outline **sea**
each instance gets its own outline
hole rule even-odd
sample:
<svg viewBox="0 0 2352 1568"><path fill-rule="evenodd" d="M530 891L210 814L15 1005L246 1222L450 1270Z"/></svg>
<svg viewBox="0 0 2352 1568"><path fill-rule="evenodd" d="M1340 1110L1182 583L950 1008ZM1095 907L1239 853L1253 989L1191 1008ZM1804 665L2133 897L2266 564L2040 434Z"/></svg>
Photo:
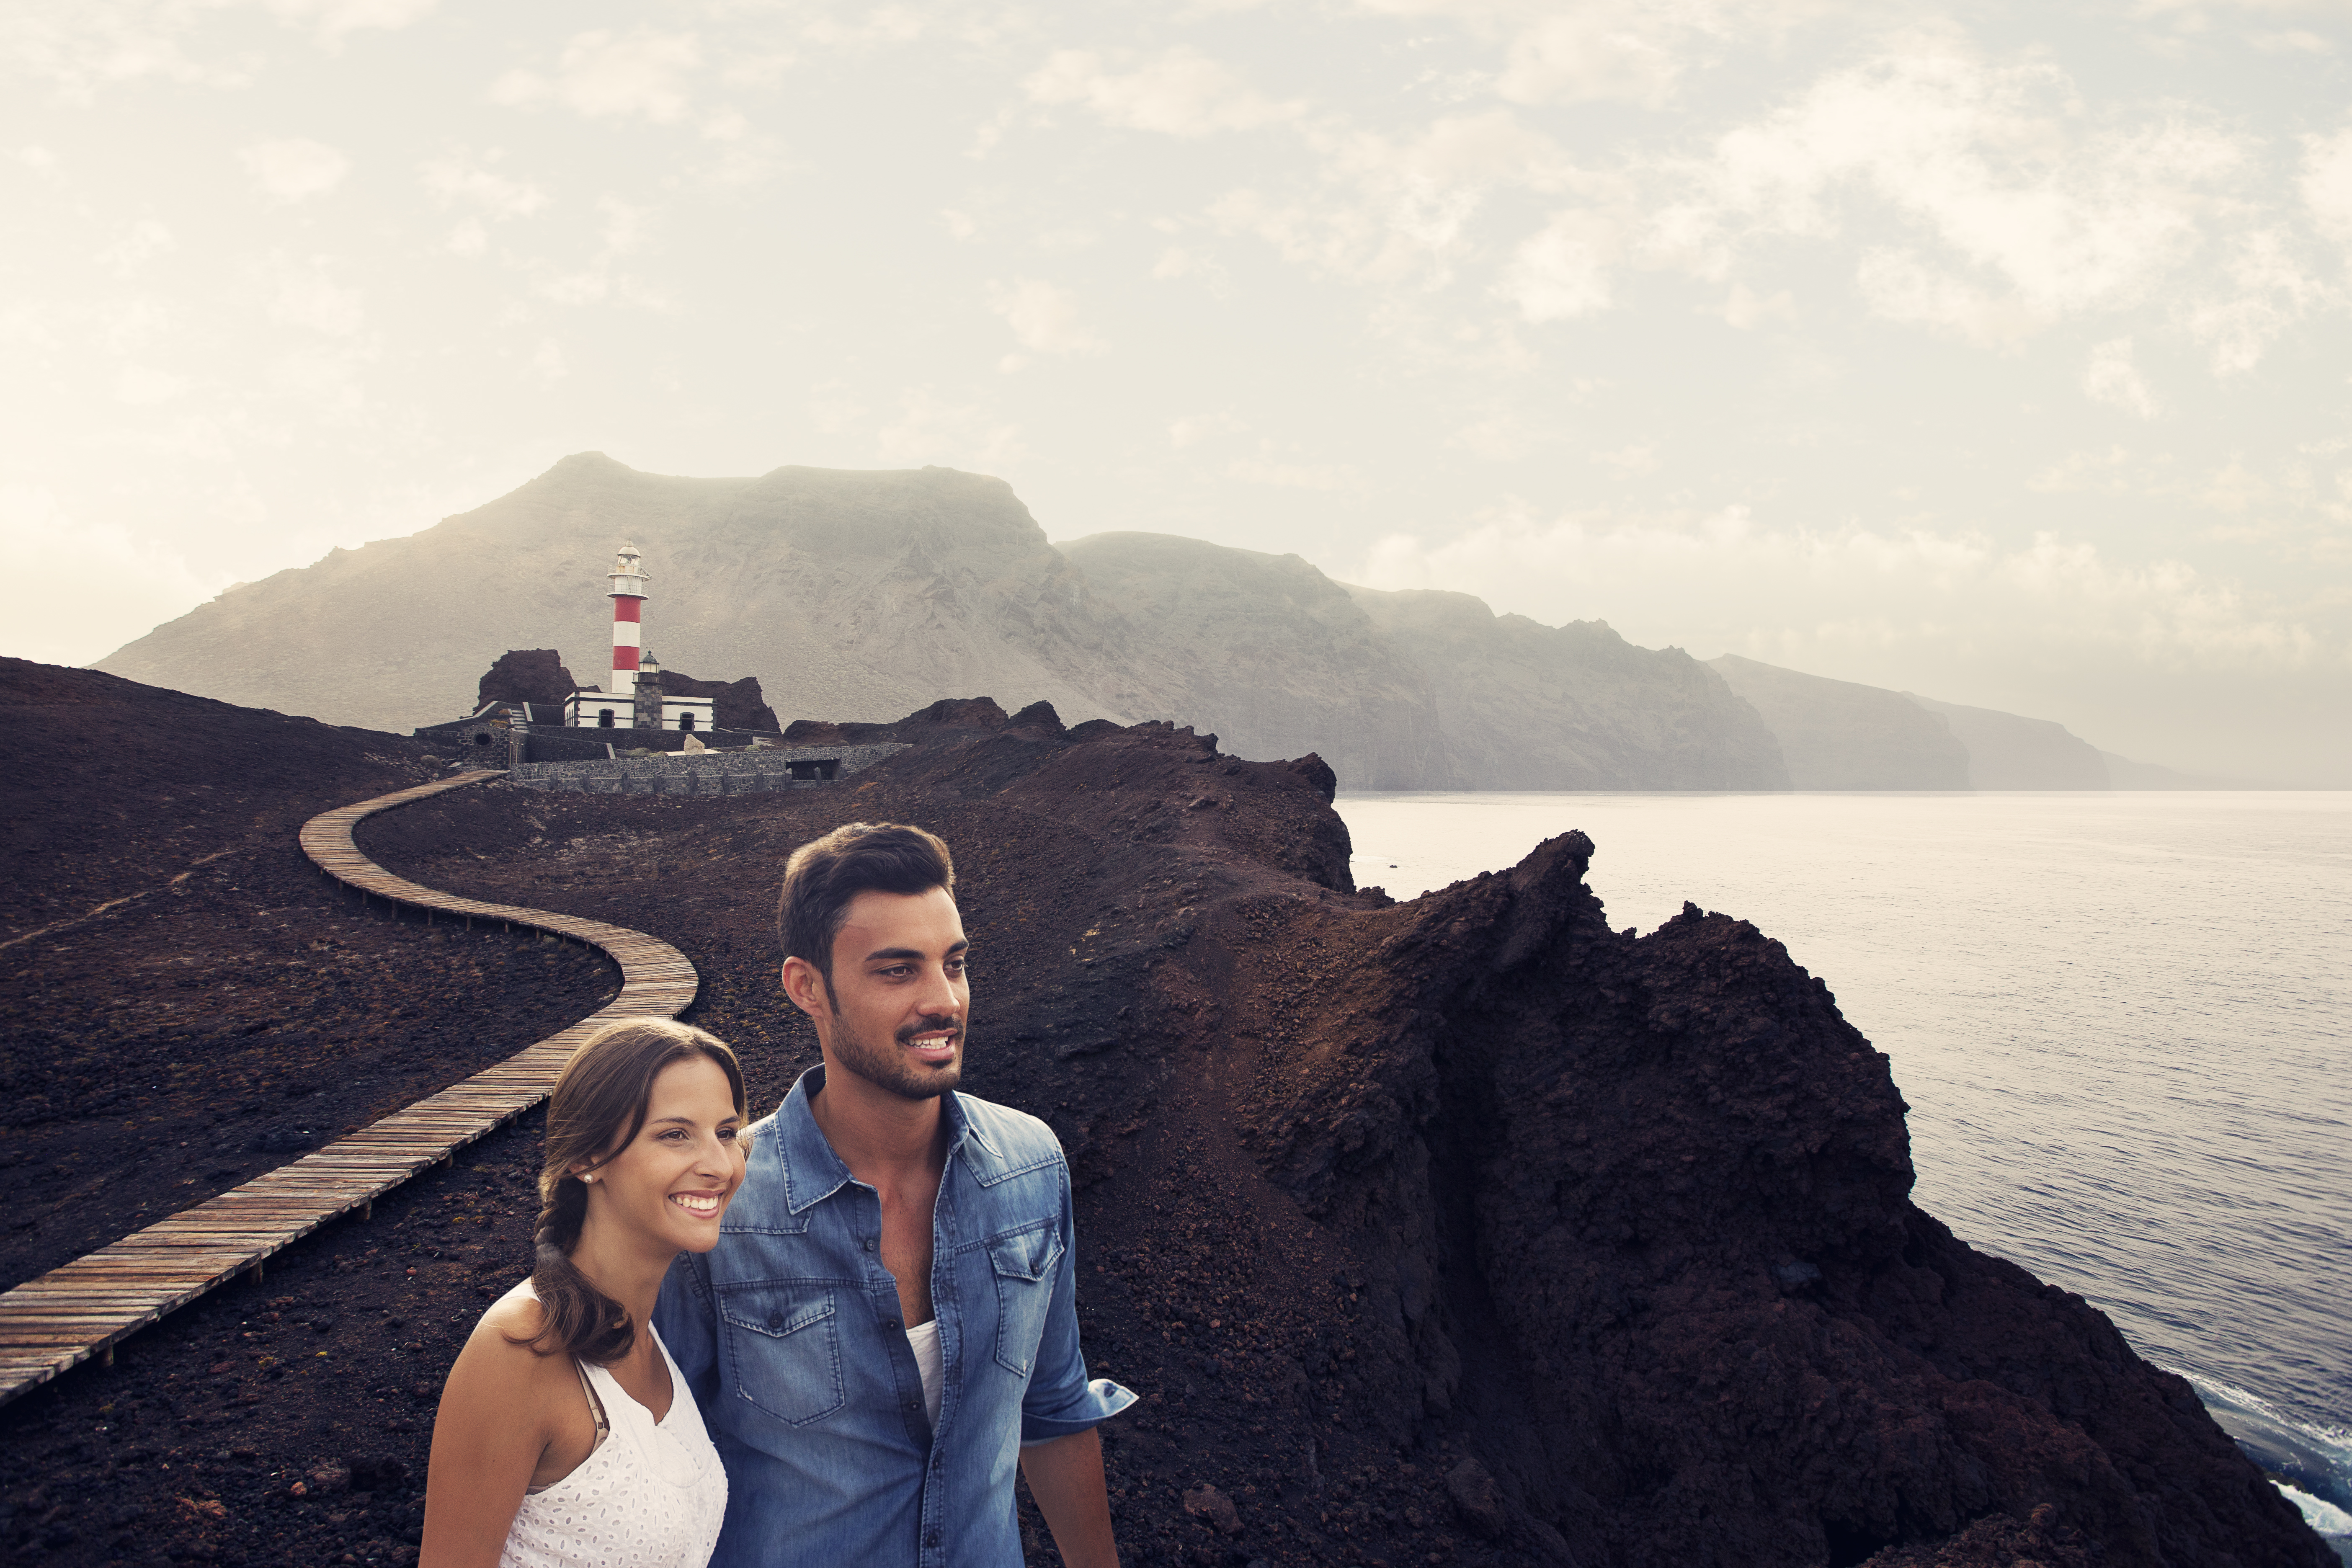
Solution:
<svg viewBox="0 0 2352 1568"><path fill-rule="evenodd" d="M1830 985L1845 1017L1889 1056L1909 1112L1918 1203L1969 1241L2085 1298L2114 1319L2145 1358L2189 1378L2217 1419L2352 1563L2352 791L1936 793L1346 793L1336 803L1354 842L1353 877L1402 900L1517 861L1545 837L1580 828L1597 845L1589 879L1615 927L1651 931L1689 902L1751 921Z"/></svg>

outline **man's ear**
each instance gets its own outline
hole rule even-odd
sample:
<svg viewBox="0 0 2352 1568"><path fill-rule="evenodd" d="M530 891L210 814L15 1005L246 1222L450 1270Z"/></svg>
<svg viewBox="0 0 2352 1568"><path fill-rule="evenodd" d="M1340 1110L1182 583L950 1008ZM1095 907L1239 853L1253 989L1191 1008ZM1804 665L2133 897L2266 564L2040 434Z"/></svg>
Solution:
<svg viewBox="0 0 2352 1568"><path fill-rule="evenodd" d="M787 999L813 1019L829 1019L830 1009L827 1004L824 977L813 963L796 956L786 958L782 972L782 985Z"/></svg>

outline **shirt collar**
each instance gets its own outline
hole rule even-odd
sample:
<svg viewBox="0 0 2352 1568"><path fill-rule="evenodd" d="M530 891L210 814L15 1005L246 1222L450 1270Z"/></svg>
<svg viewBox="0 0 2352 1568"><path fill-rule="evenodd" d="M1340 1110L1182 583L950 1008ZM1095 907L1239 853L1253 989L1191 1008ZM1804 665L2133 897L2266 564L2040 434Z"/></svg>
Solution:
<svg viewBox="0 0 2352 1568"><path fill-rule="evenodd" d="M781 1163L786 1211L795 1215L835 1194L854 1178L815 1122L810 1102L812 1096L824 1086L825 1068L822 1061L803 1071L774 1117L776 1156ZM952 1163L967 1137L1001 1163L1004 1156L984 1131L972 1122L958 1093L952 1090L941 1097L950 1135L946 1159Z"/></svg>

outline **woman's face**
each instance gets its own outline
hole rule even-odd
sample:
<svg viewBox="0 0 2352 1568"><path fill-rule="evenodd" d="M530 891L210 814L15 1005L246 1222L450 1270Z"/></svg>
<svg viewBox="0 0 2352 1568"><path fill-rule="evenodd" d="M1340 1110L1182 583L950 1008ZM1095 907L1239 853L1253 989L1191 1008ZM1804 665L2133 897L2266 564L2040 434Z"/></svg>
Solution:
<svg viewBox="0 0 2352 1568"><path fill-rule="evenodd" d="M742 1121L734 1105L727 1075L712 1058L698 1055L666 1065L652 1084L645 1123L629 1145L594 1170L589 1218L636 1233L668 1250L708 1252L719 1239L720 1215L743 1178L744 1154L738 1139Z"/></svg>

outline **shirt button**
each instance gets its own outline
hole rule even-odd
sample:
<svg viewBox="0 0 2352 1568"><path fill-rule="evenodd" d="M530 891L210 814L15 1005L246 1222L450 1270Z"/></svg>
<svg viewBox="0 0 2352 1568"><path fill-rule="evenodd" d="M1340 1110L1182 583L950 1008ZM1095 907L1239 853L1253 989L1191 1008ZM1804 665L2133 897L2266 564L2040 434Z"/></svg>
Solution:
<svg viewBox="0 0 2352 1568"><path fill-rule="evenodd" d="M931 1461L930 1468L935 1473L942 1471L944 1468L944 1454L935 1454Z"/></svg>
<svg viewBox="0 0 2352 1568"><path fill-rule="evenodd" d="M772 1332L781 1330L783 1320L781 1313L772 1313L767 1320L767 1327Z"/></svg>
<svg viewBox="0 0 2352 1568"><path fill-rule="evenodd" d="M898 1331L901 1325L898 1320L884 1320L881 1325L886 1331Z"/></svg>
<svg viewBox="0 0 2352 1568"><path fill-rule="evenodd" d="M940 1534L936 1529L926 1534L925 1542L927 1547L936 1549L940 1544Z"/></svg>
<svg viewBox="0 0 2352 1568"><path fill-rule="evenodd" d="M869 1253L874 1251L877 1246L875 1239L868 1237L862 1242L862 1248Z"/></svg>

